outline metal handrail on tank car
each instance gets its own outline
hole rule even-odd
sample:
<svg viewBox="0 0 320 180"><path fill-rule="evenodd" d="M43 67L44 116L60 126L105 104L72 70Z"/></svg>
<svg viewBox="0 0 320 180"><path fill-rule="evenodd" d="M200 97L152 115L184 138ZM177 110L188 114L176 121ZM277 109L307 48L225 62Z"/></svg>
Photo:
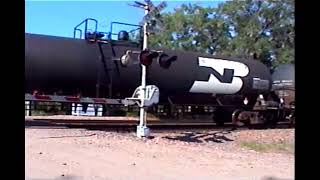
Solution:
<svg viewBox="0 0 320 180"><path fill-rule="evenodd" d="M128 26L139 27L128 32L131 33L138 30L142 28L142 26L140 25L132 24L128 23L116 22L111 22L110 28L110 32L97 32L98 26L98 21L96 19L90 18L88 18L84 20L76 26L74 28L74 38L76 38L77 31L81 32L80 33L80 40L82 37L83 32L84 34L84 38L87 39L88 25L88 21L90 20L95 22L94 36L95 38L93 39L96 39L97 33L105 35L106 38L107 36L107 40L112 40L112 35L118 35L118 33L113 33L113 29L115 24L124 25ZM85 23L84 33L79 27L84 24Z"/></svg>
<svg viewBox="0 0 320 180"><path fill-rule="evenodd" d="M86 39L87 27L88 29L87 25L88 27L88 21L90 20L95 22L95 28L94 32L97 32L98 21L95 19L91 18L87 18L84 20L76 26L74 28L74 38L76 38L76 31L79 31L79 29L81 33L80 36L80 40L82 37L82 30L77 27L81 26L84 22L85 24L85 32L84 30L85 37Z"/></svg>
<svg viewBox="0 0 320 180"><path fill-rule="evenodd" d="M132 32L140 29L143 27L140 25L133 24L118 22L111 22L109 35L109 39L112 39L112 37L110 36L115 35L119 35L117 33L113 33L113 25L116 24L124 25L137 27L139 28L129 31Z"/></svg>
<svg viewBox="0 0 320 180"><path fill-rule="evenodd" d="M74 39L76 35L76 31L80 31L80 40L82 37L82 30L80 29L74 29Z"/></svg>

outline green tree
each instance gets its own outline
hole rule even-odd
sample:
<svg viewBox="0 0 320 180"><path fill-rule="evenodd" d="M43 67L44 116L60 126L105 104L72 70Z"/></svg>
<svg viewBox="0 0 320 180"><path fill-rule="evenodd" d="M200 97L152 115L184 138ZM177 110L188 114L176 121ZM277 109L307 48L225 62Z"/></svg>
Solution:
<svg viewBox="0 0 320 180"><path fill-rule="evenodd" d="M161 19L164 23L164 31L156 35L150 36L150 40L149 45L155 47L164 47L172 49L181 49L191 51L195 51L217 55L257 59L269 66L274 66L285 63L294 63L294 0L281 0L277 1L271 0L236 0L223 2L216 8L208 8L202 7L196 4L185 4L175 10L174 12L162 14Z"/></svg>

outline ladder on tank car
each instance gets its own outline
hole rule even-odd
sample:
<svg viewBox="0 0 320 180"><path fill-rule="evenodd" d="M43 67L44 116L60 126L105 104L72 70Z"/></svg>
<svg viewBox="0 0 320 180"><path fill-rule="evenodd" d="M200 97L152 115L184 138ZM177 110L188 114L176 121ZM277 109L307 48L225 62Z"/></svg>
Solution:
<svg viewBox="0 0 320 180"><path fill-rule="evenodd" d="M104 32L98 31L98 20L91 18L87 18L80 23L74 27L74 38L77 38L77 32L81 32L78 34L78 38L82 39L83 36L86 41L93 43L97 43L99 51L99 56L101 61L103 65L104 72L105 72L108 83L109 93L109 98L113 97L112 96L112 90L113 78L109 71L113 71L111 62L115 63L116 71L119 71L118 63L113 61L119 61L119 58L115 58L114 46L119 45L138 47L141 49L141 39L138 39L138 41L131 41L129 37L129 33L133 33L133 32L141 30L142 26L133 24L118 22L111 22L110 27L110 32ZM115 25L122 25L131 27L135 27L128 32L123 30L117 33L114 32ZM110 45L110 48L106 48L111 51L112 57L106 57L104 52L104 48L102 46L105 44ZM89 31L89 26L90 24L94 26L93 31ZM97 86L97 97L99 96L98 94L100 85L99 83ZM119 39L113 40L113 36L117 35ZM84 26L84 29L81 29L82 26ZM107 59L112 61L105 60Z"/></svg>

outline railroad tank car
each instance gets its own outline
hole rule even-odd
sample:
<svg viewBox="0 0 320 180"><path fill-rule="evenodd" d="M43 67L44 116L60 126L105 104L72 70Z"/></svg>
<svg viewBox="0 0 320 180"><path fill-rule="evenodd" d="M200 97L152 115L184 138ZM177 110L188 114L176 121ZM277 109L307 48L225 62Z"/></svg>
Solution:
<svg viewBox="0 0 320 180"><path fill-rule="evenodd" d="M277 67L272 75L272 91L283 101L282 104L282 110L280 119L288 119L292 123L290 124L295 124L295 65L293 64L284 64Z"/></svg>
<svg viewBox="0 0 320 180"><path fill-rule="evenodd" d="M81 91L84 96L114 97L119 96L123 98L131 95L136 87L140 86L140 74L141 72L139 63L135 63L124 68L118 60L128 50L140 51L140 45L130 42L120 43L116 41L112 43L106 43L101 45L102 53L100 52L98 43L91 43L81 39L68 38L25 33L25 93L31 93L35 90L43 91L48 94L60 91L67 94L77 91ZM229 95L237 94L246 95L254 95L268 93L271 87L271 75L267 67L258 61L228 58L214 56L192 52L168 50L164 49L155 49L165 52L169 57L176 56L177 60L173 62L169 68L163 69L155 60L148 69L147 84L153 84L159 87L162 95L166 96L188 94ZM137 62L138 56L134 55L133 59Z"/></svg>
<svg viewBox="0 0 320 180"><path fill-rule="evenodd" d="M279 65L275 70L272 75L272 91L275 91L278 96L283 99L286 104L294 103L295 99L295 68L294 64L282 64L284 65Z"/></svg>
<svg viewBox="0 0 320 180"><path fill-rule="evenodd" d="M120 52L123 53L127 48L139 50L138 45L131 43L127 43L125 46L119 45L113 48L112 49L110 44L100 46L103 51L105 59L103 62L100 52L99 44L93 44L81 39L68 38L25 33L25 93L31 93L35 90L40 91L46 94L51 94L55 92L59 92L63 94L72 95L81 91L83 96L92 97L109 97L112 93L110 84L120 84L120 74L117 72L120 68L119 63L110 59L110 58L118 56ZM134 85L138 85L139 80L138 75L128 79L127 84L131 84L132 81Z"/></svg>
<svg viewBox="0 0 320 180"><path fill-rule="evenodd" d="M125 40L93 41L89 40L25 33L25 93L31 93L36 90L46 94L59 93L63 95L74 95L80 92L83 97L128 98L140 84L141 76L141 67L139 61L139 53L131 54L132 62L126 66L121 63L121 58L129 51L141 52L141 43ZM150 49L161 53L168 57L175 57L169 66L161 66L159 56L153 59L153 63L147 68L147 84L156 85L160 90L160 102L170 106L167 110L173 109L176 104L201 105L209 105L215 107L213 115L215 121L221 124L227 121L232 121L232 115L237 109L242 108L246 109L245 113L250 115L259 95L266 97L270 94L275 81L271 76L269 69L259 61L250 59L242 59L216 56L194 52L164 49ZM173 112L169 112L170 117Z"/></svg>

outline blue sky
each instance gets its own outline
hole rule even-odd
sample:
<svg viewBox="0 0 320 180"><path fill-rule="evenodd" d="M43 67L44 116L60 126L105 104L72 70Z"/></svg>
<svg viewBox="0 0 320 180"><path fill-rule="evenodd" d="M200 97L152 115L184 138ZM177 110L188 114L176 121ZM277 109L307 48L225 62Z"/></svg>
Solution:
<svg viewBox="0 0 320 180"><path fill-rule="evenodd" d="M138 24L144 15L143 10L128 5L128 3L133 3L133 1L60 1L38 1L25 0L25 32L39 34L53 35L67 37L73 37L73 31L74 27L86 18L93 18L98 20L98 31L109 32L111 22L115 21L133 24ZM202 6L208 7L206 6L214 7L223 1L219 0L206 1L202 0L194 1L180 0L167 0L168 7L163 12L173 11L173 9L185 3L197 3ZM154 1L155 6L162 1ZM120 29L125 29L124 26L116 26Z"/></svg>

